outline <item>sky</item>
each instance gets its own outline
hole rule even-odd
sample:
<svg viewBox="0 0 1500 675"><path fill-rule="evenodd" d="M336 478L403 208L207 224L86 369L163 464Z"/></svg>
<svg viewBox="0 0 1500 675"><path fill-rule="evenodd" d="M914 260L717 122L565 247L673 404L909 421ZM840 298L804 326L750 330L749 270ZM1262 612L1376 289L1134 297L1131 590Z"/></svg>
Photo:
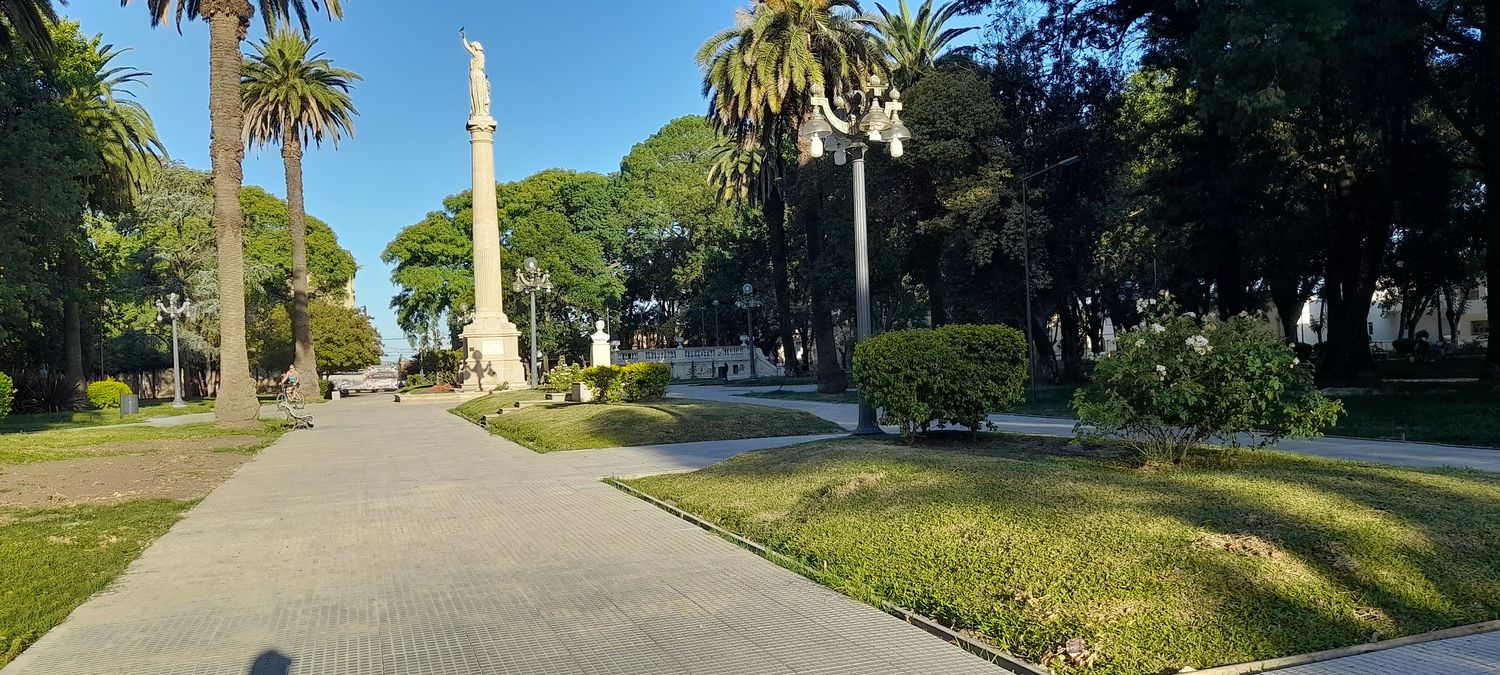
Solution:
<svg viewBox="0 0 1500 675"><path fill-rule="evenodd" d="M466 129L468 56L456 34L460 27L485 46L492 89L492 110L500 125L496 137L496 176L510 182L551 167L612 173L630 149L676 117L706 112L693 55L707 37L732 25L734 9L748 0L577 0L569 2L434 0L418 3L396 0L344 0L345 19L332 23L323 15L311 20L318 46L336 65L364 76L353 95L359 114L354 138L335 148L309 149L304 162L307 212L329 223L360 265L356 281L357 302L368 309L385 341L388 360L409 350L388 303L396 291L379 253L400 230L441 207L443 198L470 188L470 155ZM105 42L130 50L115 62L151 72L147 87L137 89L137 98L148 108L171 157L194 167L208 169L207 26L202 22L152 29L142 0L123 7L111 0L75 0L61 9L88 34L103 33ZM274 147L246 153L245 182L285 196L280 150ZM258 18L251 28L252 41L264 35Z"/></svg>

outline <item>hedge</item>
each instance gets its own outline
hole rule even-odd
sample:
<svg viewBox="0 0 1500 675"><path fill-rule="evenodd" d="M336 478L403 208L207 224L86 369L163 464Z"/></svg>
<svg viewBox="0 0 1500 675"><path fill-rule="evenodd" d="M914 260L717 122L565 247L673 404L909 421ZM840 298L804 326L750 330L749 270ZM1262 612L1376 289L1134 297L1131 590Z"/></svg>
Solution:
<svg viewBox="0 0 1500 675"><path fill-rule="evenodd" d="M121 396L130 395L134 393L128 385L112 378L94 382L89 384L86 391L89 402L95 409L119 408Z"/></svg>
<svg viewBox="0 0 1500 675"><path fill-rule="evenodd" d="M622 366L620 377L622 394L624 401L635 401L665 398L672 374L670 366L660 363L640 362Z"/></svg>
<svg viewBox="0 0 1500 675"><path fill-rule="evenodd" d="M0 420L5 419L11 411L15 392L14 382L10 376L4 373L0 373Z"/></svg>
<svg viewBox="0 0 1500 675"><path fill-rule="evenodd" d="M862 396L881 411L881 423L898 426L908 440L918 431L928 431L935 425L958 425L974 431L991 426L986 419L990 413L1007 409L1023 399L1028 369L1024 336L1014 328L997 325L953 325L932 329L899 330L868 339L857 346L852 371Z"/></svg>

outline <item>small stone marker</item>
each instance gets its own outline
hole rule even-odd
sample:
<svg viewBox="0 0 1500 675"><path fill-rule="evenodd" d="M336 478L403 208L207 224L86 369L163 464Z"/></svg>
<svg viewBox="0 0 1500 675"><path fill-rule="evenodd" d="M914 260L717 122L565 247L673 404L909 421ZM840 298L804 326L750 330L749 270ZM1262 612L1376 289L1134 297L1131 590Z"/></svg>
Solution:
<svg viewBox="0 0 1500 675"><path fill-rule="evenodd" d="M571 390L566 400L580 403L590 402L593 396L591 388L585 383L581 382L574 382L571 386Z"/></svg>

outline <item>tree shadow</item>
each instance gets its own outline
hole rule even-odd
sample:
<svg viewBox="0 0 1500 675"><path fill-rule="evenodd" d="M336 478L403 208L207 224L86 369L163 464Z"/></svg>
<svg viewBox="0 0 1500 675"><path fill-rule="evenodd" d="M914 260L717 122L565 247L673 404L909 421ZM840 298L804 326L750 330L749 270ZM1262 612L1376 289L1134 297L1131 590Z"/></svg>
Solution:
<svg viewBox="0 0 1500 675"><path fill-rule="evenodd" d="M274 649L268 649L257 655L253 660L246 675L288 675L292 663L292 659L279 651Z"/></svg>

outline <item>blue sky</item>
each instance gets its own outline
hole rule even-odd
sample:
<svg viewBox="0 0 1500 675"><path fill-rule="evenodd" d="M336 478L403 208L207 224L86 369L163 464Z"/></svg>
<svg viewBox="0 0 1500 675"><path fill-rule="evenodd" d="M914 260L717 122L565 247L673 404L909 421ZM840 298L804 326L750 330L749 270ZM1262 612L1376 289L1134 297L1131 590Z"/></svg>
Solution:
<svg viewBox="0 0 1500 675"><path fill-rule="evenodd" d="M496 141L496 171L500 181L516 180L551 166L610 173L629 150L674 117L705 112L693 54L709 35L732 24L734 10L746 0L582 0L577 2L345 0L346 18L339 23L317 18L312 24L321 49L338 64L365 77L353 95L360 111L355 138L339 147L310 150L304 164L308 212L330 223L361 266L355 287L359 303L367 307L386 341L388 357L406 348L388 305L394 290L378 254L400 229L441 207L441 198L469 187L469 149L464 125L467 114L467 56L456 35L460 25L485 45L499 130ZM118 61L153 73L148 86L138 90L173 158L208 169L207 28L202 22L186 25L181 35L171 27L152 29L141 0L123 8L111 0L75 0L62 10L89 34L104 33L106 43L133 49ZM285 195L279 152L272 148L247 154L245 182ZM252 27L251 39L262 36L259 22Z"/></svg>

